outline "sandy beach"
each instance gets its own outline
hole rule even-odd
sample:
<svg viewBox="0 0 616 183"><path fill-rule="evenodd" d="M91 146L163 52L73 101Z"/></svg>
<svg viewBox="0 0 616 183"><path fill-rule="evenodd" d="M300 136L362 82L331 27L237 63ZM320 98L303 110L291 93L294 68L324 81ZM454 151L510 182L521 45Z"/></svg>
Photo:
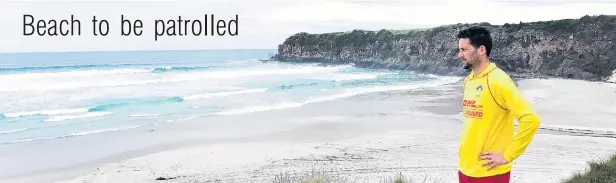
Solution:
<svg viewBox="0 0 616 183"><path fill-rule="evenodd" d="M514 157L510 178L512 183L616 183L616 10L616 0L574 1L488 1L340 0L160 1L71 1L1 1L3 27L0 31L0 135L0 183L397 183L446 183L460 183L460 166L468 176L485 175L481 168L465 168L474 158L499 164ZM537 113L540 126L532 114L533 138L522 154L516 144L527 144L529 135L523 124L505 127L492 121L509 117L499 109L526 108L509 114L528 116L528 105L504 98L519 98L517 93L494 93L494 89L512 87L463 82L473 72L489 76L488 83L512 79ZM504 132L511 136L511 127L522 132L502 156L474 156L477 151L505 149L501 142L510 139L491 134Z"/></svg>
<svg viewBox="0 0 616 183"><path fill-rule="evenodd" d="M280 115L280 111L270 111L225 117L224 121L244 121L252 119L271 119L286 120L285 116L304 116L298 120L290 120L285 122L302 124L301 128L287 129L274 133L250 135L239 138L194 140L180 145L171 145L102 162L88 163L78 168L57 170L39 174L13 177L1 182L57 182L68 183L143 182L270 182L282 173L298 176L315 171L357 182L375 182L401 174L418 182L457 182L457 151L461 117L458 105L461 98L461 82L449 85L412 90L365 94L334 102L316 103L299 108L283 109L286 115ZM616 125L611 118L616 115L616 84L590 82L560 79L531 79L518 82L520 88L534 105L542 120L541 128L524 155L515 161L512 173L512 182L558 182L575 172L585 170L588 161L605 158L612 154L616 145ZM199 118L176 124L197 129Z"/></svg>

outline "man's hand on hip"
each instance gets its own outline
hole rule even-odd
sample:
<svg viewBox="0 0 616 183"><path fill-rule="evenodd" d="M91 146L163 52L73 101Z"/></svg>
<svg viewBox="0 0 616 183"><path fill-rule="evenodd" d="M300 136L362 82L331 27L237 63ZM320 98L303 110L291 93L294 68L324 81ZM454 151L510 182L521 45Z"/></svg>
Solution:
<svg viewBox="0 0 616 183"><path fill-rule="evenodd" d="M488 171L492 169L497 166L503 165L508 163L510 162L506 161L504 157L502 152L485 152L480 155L479 160L488 160L482 166L484 167L489 165Z"/></svg>

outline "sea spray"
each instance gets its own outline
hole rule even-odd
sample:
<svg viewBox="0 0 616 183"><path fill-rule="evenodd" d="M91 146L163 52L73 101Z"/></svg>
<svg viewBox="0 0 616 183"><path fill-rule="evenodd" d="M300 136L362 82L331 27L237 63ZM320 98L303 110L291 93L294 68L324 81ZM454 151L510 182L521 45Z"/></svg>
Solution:
<svg viewBox="0 0 616 183"><path fill-rule="evenodd" d="M164 67L158 67L152 70L151 72L154 73L159 73L176 72L195 71L208 70L206 69L217 68L221 68L219 67L210 66L204 67L177 67L168 66Z"/></svg>
<svg viewBox="0 0 616 183"><path fill-rule="evenodd" d="M616 71L615 69L612 73L612 75L607 78L607 81L612 83L616 83Z"/></svg>

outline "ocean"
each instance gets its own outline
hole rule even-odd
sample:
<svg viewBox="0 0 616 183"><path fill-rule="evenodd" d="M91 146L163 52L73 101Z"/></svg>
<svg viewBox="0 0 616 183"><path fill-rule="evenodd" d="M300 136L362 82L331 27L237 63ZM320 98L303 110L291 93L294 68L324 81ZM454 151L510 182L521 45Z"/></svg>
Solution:
<svg viewBox="0 0 616 183"><path fill-rule="evenodd" d="M101 145L99 150L86 148L83 144L100 144L118 136L98 136L95 141L91 136L147 128L155 126L168 125L160 131L186 121L211 125L230 125L225 134L243 134L244 130L233 133L233 124L226 124L211 117L226 116L238 116L268 111L273 112L343 99L364 94L400 90L408 90L457 82L461 78L419 74L409 71L358 68L351 65L321 66L315 63L302 63L264 62L259 60L271 58L277 50L197 50L193 51L142 51L96 52L26 53L0 54L0 144L0 155L7 164L16 166L1 168L4 176L70 165L105 157L131 150L135 150L136 146L120 142L142 138L141 142L147 141L148 147L164 141L162 136L154 137L145 135L141 137L126 135L124 140L118 140L116 144ZM261 130L276 129L275 125L269 126L268 120L250 119L251 123L266 127ZM79 154L80 159L76 159L64 151ZM56 153L58 157L44 157ZM174 131L175 135L184 134L180 131Z"/></svg>

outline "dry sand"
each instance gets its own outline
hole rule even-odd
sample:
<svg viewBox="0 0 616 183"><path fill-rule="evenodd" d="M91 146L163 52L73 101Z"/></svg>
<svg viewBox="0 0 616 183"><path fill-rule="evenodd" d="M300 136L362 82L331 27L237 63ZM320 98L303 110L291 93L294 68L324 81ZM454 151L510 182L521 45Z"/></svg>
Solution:
<svg viewBox="0 0 616 183"><path fill-rule="evenodd" d="M83 175L62 182L68 183L137 182L270 182L279 173L303 174L315 170L361 182L373 182L392 177L399 173L420 182L456 182L457 149L461 117L459 113L460 87L459 83L445 88L383 93L371 98L380 100L369 106L376 110L382 105L394 104L402 100L417 104L407 109L385 113L366 114L356 118L336 117L305 118L319 122L302 128L271 134L257 136L238 141L212 145L190 146L106 164ZM535 79L519 81L520 88L534 105L542 120L541 129L524 155L515 161L512 173L512 182L557 182L586 167L589 160L604 158L615 152L616 142L615 134L616 124L613 119L616 114L616 85L612 84L556 79L542 80ZM167 180L154 180L160 177L171 179Z"/></svg>

